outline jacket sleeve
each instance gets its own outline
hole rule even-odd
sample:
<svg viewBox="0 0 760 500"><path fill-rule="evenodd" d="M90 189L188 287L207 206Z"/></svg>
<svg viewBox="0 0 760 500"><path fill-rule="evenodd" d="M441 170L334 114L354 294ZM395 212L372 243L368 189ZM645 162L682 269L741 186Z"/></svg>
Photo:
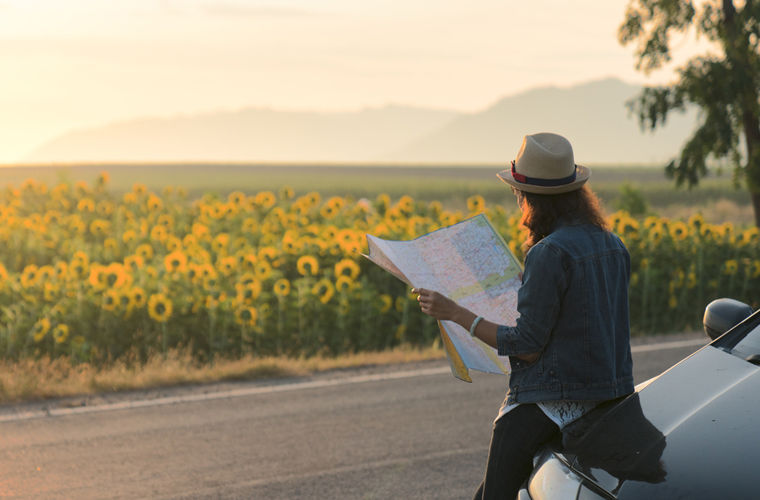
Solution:
<svg viewBox="0 0 760 500"><path fill-rule="evenodd" d="M542 352L548 341L556 323L567 286L567 278L561 251L552 246L540 242L530 249L526 257L522 284L518 292L517 310L520 314L514 326L499 325L497 332L497 348L499 355L516 355Z"/></svg>

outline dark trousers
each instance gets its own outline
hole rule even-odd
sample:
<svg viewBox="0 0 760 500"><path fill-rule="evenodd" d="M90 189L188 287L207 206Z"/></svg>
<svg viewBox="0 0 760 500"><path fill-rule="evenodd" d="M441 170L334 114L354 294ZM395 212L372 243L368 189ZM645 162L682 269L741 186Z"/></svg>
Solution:
<svg viewBox="0 0 760 500"><path fill-rule="evenodd" d="M532 458L542 445L551 440L559 430L557 425L547 417L536 404L521 404L504 415L494 423L485 476L475 495L473 500L515 499L522 484L529 476L533 467Z"/></svg>

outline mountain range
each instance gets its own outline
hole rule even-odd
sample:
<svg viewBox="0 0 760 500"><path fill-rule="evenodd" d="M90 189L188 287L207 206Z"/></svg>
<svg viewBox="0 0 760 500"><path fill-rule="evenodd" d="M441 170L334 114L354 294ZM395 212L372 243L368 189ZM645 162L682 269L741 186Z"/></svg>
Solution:
<svg viewBox="0 0 760 500"><path fill-rule="evenodd" d="M611 78L568 87L541 87L503 98L481 111L466 113L450 110L428 109L393 105L350 112L281 111L257 108L168 117L142 118L67 132L43 144L28 154L24 161L32 163L61 162L234 162L332 163L433 163L437 164L504 163L514 157L525 134L546 131L562 133L573 143L577 162L593 164L659 164L675 156L695 125L696 110L670 116L666 126L654 133L642 131L624 104L640 91L641 87Z"/></svg>

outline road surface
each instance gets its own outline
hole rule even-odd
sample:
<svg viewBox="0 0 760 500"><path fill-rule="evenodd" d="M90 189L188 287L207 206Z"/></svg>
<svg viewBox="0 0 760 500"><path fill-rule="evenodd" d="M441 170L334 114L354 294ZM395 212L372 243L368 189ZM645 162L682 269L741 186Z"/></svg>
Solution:
<svg viewBox="0 0 760 500"><path fill-rule="evenodd" d="M99 404L72 400L0 408L0 497L52 499L164 498L369 499L404 498L456 499L470 498L483 473L492 421L505 393L505 377L474 373L472 385L452 378L446 362L437 361L400 366L336 372L308 378L146 392L100 398ZM707 337L692 334L656 344L633 347L636 383L657 374L700 347Z"/></svg>

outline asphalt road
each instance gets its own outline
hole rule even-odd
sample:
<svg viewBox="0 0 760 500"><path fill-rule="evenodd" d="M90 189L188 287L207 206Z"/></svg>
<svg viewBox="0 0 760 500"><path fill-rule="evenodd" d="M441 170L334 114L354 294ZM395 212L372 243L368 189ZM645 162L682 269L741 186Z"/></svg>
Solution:
<svg viewBox="0 0 760 500"><path fill-rule="evenodd" d="M505 393L505 377L474 373L472 385L453 379L445 362L438 362L339 372L308 378L137 393L84 401L70 400L0 408L0 497L47 499L126 498L275 498L366 499L407 498L455 499L470 498L483 473L492 421ZM679 343L634 346L635 376L637 383L657 374L699 348L701 336L679 336Z"/></svg>

